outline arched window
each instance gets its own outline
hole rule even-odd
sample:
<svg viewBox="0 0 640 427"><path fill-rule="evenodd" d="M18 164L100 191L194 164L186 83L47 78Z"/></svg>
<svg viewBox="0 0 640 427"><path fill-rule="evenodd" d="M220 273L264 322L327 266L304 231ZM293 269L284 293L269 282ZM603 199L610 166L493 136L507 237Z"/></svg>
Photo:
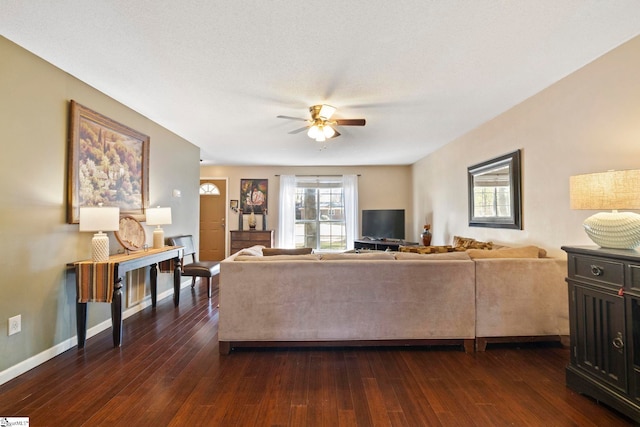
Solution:
<svg viewBox="0 0 640 427"><path fill-rule="evenodd" d="M200 185L199 192L200 195L220 195L220 191L218 187L214 184L210 183L204 183Z"/></svg>

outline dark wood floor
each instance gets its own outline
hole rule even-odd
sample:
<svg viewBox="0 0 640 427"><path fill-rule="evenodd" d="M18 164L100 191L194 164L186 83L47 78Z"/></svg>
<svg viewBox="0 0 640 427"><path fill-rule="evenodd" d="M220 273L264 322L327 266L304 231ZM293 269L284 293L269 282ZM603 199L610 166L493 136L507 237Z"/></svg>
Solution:
<svg viewBox="0 0 640 427"><path fill-rule="evenodd" d="M174 308L171 297L161 301L156 309L148 308L125 320L123 346L117 349L112 348L110 330L88 340L85 350L72 349L0 387L0 416L29 416L31 426L314 426L620 426L633 425L628 419L588 398L572 392L564 386L564 369L569 357L567 349L550 345L492 346L484 353L466 354L459 348L331 349L281 349L233 351L229 356L219 356L217 337L217 291L210 302L206 296L206 286L200 283L193 292L190 288L182 290L180 308Z"/></svg>

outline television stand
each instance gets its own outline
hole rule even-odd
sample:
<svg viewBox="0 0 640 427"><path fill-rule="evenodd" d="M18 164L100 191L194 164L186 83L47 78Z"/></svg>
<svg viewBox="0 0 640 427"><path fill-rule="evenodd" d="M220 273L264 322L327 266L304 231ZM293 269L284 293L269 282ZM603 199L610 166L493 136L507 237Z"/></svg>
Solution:
<svg viewBox="0 0 640 427"><path fill-rule="evenodd" d="M354 249L358 250L359 249L371 250L384 251L388 250L391 251L398 251L399 246L414 246L419 244L416 242L408 242L403 240L397 239L355 239L354 242Z"/></svg>

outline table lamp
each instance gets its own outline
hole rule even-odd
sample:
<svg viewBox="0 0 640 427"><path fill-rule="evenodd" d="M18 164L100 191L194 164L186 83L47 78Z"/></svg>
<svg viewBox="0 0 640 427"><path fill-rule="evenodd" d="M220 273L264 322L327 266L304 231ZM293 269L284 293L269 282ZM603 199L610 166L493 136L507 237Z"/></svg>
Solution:
<svg viewBox="0 0 640 427"><path fill-rule="evenodd" d="M164 247L164 232L160 225L172 224L171 207L166 207L162 208L159 206L155 208L148 208L146 211L146 221L148 225L157 225L157 227L153 233L153 248L158 249Z"/></svg>
<svg viewBox="0 0 640 427"><path fill-rule="evenodd" d="M92 241L92 262L106 262L109 258L109 237L102 231L115 231L119 229L119 207L105 207L100 206L96 207L79 207L79 231L98 231L94 235Z"/></svg>
<svg viewBox="0 0 640 427"><path fill-rule="evenodd" d="M597 213L586 219L583 225L586 233L595 243L604 248L633 249L640 246L640 215L632 212L618 212L618 209L640 209L640 170L625 170L621 171L611 171L573 176L570 177L570 201L572 209L604 209L613 211Z"/></svg>

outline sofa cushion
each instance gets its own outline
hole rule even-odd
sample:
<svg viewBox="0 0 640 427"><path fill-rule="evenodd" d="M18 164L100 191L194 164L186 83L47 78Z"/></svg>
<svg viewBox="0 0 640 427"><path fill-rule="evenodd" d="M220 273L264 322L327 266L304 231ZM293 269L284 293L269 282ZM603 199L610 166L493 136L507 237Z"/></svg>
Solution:
<svg viewBox="0 0 640 427"><path fill-rule="evenodd" d="M398 252L395 256L397 260L426 260L424 261L433 260L468 260L470 259L469 255L465 252L457 251L452 252L424 254L406 252Z"/></svg>
<svg viewBox="0 0 640 427"><path fill-rule="evenodd" d="M459 236L454 236L453 241L453 248L476 249L493 249L493 242L488 242L478 241L472 238L468 238Z"/></svg>
<svg viewBox="0 0 640 427"><path fill-rule="evenodd" d="M284 255L260 256L250 256L242 255L235 257L234 261L255 261L259 262L282 261L320 261L320 255L308 254L310 255Z"/></svg>
<svg viewBox="0 0 640 427"><path fill-rule="evenodd" d="M467 248L471 243L475 241L475 239L471 238L464 237L458 236L454 236L453 238L453 242L452 246L455 247L460 247Z"/></svg>
<svg viewBox="0 0 640 427"><path fill-rule="evenodd" d="M262 256L262 250L266 247L262 245L256 245L251 247L242 249L237 253L239 257L240 256L242 255L249 256Z"/></svg>
<svg viewBox="0 0 640 427"><path fill-rule="evenodd" d="M489 258L539 258L539 247L531 245L527 246L514 248L507 248L496 250L472 249L468 249L467 253L472 259Z"/></svg>
<svg viewBox="0 0 640 427"><path fill-rule="evenodd" d="M322 260L395 260L394 254L389 252L375 251L370 252L362 253L323 253L321 256Z"/></svg>
<svg viewBox="0 0 640 427"><path fill-rule="evenodd" d="M444 253L458 251L464 251L464 248L455 248L451 246L422 246L422 245L404 246L400 245L399 248L399 252L405 252L423 254Z"/></svg>
<svg viewBox="0 0 640 427"><path fill-rule="evenodd" d="M480 249L489 250L493 249L493 242L473 241L475 242L470 243L467 249Z"/></svg>
<svg viewBox="0 0 640 427"><path fill-rule="evenodd" d="M287 255L305 255L312 254L313 250L312 248L308 248L297 248L293 249L283 248L266 248L262 249L262 256Z"/></svg>

